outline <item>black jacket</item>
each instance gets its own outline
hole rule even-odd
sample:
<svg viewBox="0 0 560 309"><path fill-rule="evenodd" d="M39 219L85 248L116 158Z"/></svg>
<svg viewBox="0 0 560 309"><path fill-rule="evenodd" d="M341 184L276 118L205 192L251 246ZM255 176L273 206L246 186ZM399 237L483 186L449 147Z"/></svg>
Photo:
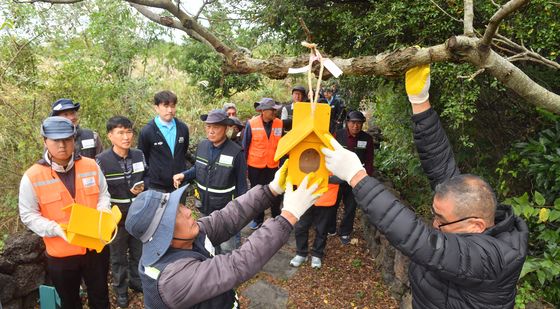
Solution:
<svg viewBox="0 0 560 309"><path fill-rule="evenodd" d="M365 177L354 189L354 195L370 222L383 232L392 245L410 258L409 277L412 291L414 308L514 308L517 281L527 254L528 228L523 220L513 215L511 207L500 205L496 213L495 225L481 234L462 234L444 233L425 223L395 197L379 182L373 178ZM413 116L415 140L423 167L433 186L459 173L453 157L453 152L436 113L432 109Z"/></svg>
<svg viewBox="0 0 560 309"><path fill-rule="evenodd" d="M189 131L187 125L175 118L177 132L176 136L174 153L173 156L163 135L153 120L143 127L140 133L138 141L138 149L142 150L149 169L150 188L170 192L174 190L172 176L183 171L187 168L187 155L189 143Z"/></svg>

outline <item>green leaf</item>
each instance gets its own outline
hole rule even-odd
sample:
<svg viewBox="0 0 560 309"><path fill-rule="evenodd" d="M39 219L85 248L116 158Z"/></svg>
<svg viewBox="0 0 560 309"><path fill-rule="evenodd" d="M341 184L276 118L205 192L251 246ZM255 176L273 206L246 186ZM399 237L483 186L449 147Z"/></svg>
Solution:
<svg viewBox="0 0 560 309"><path fill-rule="evenodd" d="M536 272L538 281L542 284L540 285L544 285L546 278L546 274L541 270L537 270Z"/></svg>
<svg viewBox="0 0 560 309"><path fill-rule="evenodd" d="M534 195L534 199L535 203L539 206L541 206L545 205L546 201L542 194L540 192L536 191L535 191Z"/></svg>
<svg viewBox="0 0 560 309"><path fill-rule="evenodd" d="M557 198L554 202L554 207L556 210L560 210L560 198Z"/></svg>

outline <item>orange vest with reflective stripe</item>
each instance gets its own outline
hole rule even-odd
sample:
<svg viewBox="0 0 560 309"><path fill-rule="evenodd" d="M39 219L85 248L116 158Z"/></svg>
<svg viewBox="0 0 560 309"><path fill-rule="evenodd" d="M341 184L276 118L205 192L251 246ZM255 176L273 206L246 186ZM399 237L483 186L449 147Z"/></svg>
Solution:
<svg viewBox="0 0 560 309"><path fill-rule="evenodd" d="M62 208L72 203L76 203L93 208L97 208L99 192L99 181L98 168L95 160L83 157L75 161L74 165L75 173L75 198L74 200L56 172L52 170L49 166L39 164L35 164L25 172L32 184L34 191L38 197L39 209L43 217L54 221L58 223L68 223L70 216L70 211L63 211ZM43 237L48 255L55 257L63 257L77 255L82 255L86 253L86 248L70 244L60 237Z"/></svg>
<svg viewBox="0 0 560 309"><path fill-rule="evenodd" d="M277 148L278 142L282 136L282 121L276 117L273 121L270 136L268 138L263 123L262 116L258 116L249 120L252 138L249 147L247 161L247 165L256 168L274 168L278 167L279 163L278 161L274 161L274 156Z"/></svg>
<svg viewBox="0 0 560 309"><path fill-rule="evenodd" d="M326 192L316 201L314 205L316 206L325 207L330 207L335 205L337 199L339 187L339 184L330 184L329 182L327 192Z"/></svg>

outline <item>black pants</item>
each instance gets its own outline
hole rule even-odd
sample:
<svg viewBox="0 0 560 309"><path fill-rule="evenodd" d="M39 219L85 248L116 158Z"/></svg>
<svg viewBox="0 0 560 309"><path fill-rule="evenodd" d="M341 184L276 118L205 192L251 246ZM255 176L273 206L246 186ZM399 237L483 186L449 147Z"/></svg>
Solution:
<svg viewBox="0 0 560 309"><path fill-rule="evenodd" d="M336 219L338 208L340 204L339 201L342 200L344 207L344 213L337 233L341 236L346 236L352 234L357 204L352 191L352 187L345 183L344 183L339 186L338 198L337 202L335 206L335 210L331 213L331 217L328 224L328 233L336 233Z"/></svg>
<svg viewBox="0 0 560 309"><path fill-rule="evenodd" d="M119 229L115 238L110 245L110 257L113 282L113 289L117 295L126 295L129 286L141 291L141 282L138 270L138 265L142 252L142 243L127 232L124 225L119 225Z"/></svg>
<svg viewBox="0 0 560 309"><path fill-rule="evenodd" d="M250 183L251 187L258 185L267 185L274 179L274 175L278 168L255 168L248 165L248 176ZM271 213L272 217L275 217L281 213L280 204L276 203L271 207ZM264 217L265 213L263 212L255 217L254 221L258 224L262 224L264 221Z"/></svg>
<svg viewBox="0 0 560 309"><path fill-rule="evenodd" d="M316 234L313 243L311 251L311 255L315 257L322 258L324 254L324 249L326 245L328 225L332 216L332 212L336 214L336 210L334 206L329 207L315 206L311 206L301 217L294 227L297 251L296 249L297 254L301 256L308 256L308 246L309 230L312 225L314 225Z"/></svg>
<svg viewBox="0 0 560 309"><path fill-rule="evenodd" d="M62 309L71 309L82 308L81 300L79 294L81 279L83 278L87 288L89 308L96 309L109 309L108 286L107 280L109 265L109 248L106 246L100 254L95 251L89 251L84 255L72 256L60 258L52 257L47 255L47 271L61 299L62 305Z"/></svg>

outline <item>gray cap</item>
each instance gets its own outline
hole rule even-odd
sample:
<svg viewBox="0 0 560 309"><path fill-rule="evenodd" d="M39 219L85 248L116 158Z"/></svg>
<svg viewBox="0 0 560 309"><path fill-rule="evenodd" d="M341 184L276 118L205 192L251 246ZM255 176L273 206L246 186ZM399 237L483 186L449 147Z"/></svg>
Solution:
<svg viewBox="0 0 560 309"><path fill-rule="evenodd" d="M233 108L237 111L237 108L235 104L230 102L226 102L228 103L224 103L223 108L223 109L226 113L228 109Z"/></svg>
<svg viewBox="0 0 560 309"><path fill-rule="evenodd" d="M63 111L68 110L73 110L78 111L80 107L80 103L74 102L70 99L62 98L54 102L51 107L51 112L50 116L54 116Z"/></svg>
<svg viewBox="0 0 560 309"><path fill-rule="evenodd" d="M215 109L206 114L201 115L200 118L203 121L208 124L220 124L228 126L234 124L233 120L230 119L224 110L219 109Z"/></svg>
<svg viewBox="0 0 560 309"><path fill-rule="evenodd" d="M164 255L170 246L173 236L177 211L182 196L188 185L179 188L171 193L164 193L153 190L144 191L137 196L130 206L125 223L125 227L128 232L143 243L141 263L145 266L153 265L156 262Z"/></svg>
<svg viewBox="0 0 560 309"><path fill-rule="evenodd" d="M64 139L72 137L76 134L76 129L72 122L66 118L58 116L52 116L47 118L42 122L40 131L42 136L49 139L53 140Z"/></svg>
<svg viewBox="0 0 560 309"><path fill-rule="evenodd" d="M282 106L283 105L279 104L272 99L270 98L262 98L259 102L255 102L254 105L254 106L257 111L268 110L273 110L271 109L277 110L281 108Z"/></svg>
<svg viewBox="0 0 560 309"><path fill-rule="evenodd" d="M291 91L293 93L295 91L300 91L304 97L306 94L306 90L304 86L298 85L296 86L294 86Z"/></svg>

